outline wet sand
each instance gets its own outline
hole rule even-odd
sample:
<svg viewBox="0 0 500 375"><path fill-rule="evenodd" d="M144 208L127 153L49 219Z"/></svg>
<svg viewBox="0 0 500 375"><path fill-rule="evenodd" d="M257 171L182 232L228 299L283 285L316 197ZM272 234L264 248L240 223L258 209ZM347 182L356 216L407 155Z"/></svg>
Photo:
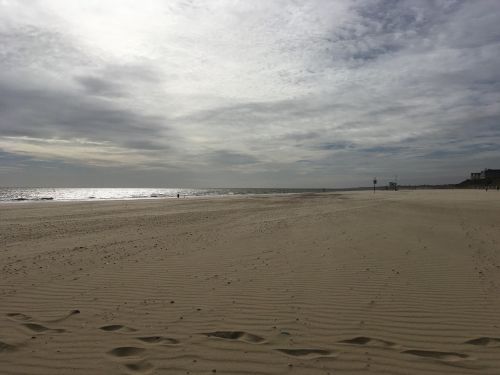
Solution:
<svg viewBox="0 0 500 375"><path fill-rule="evenodd" d="M405 374L499 374L500 357L500 193L493 191L426 191L372 192L208 199L198 199L65 203L54 202L6 204L0 206L0 374Z"/></svg>

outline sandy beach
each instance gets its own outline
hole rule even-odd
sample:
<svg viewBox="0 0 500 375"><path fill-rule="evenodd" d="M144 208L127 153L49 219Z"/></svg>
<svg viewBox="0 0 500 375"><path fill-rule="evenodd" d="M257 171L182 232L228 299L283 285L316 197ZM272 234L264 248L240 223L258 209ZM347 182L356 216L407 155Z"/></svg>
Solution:
<svg viewBox="0 0 500 375"><path fill-rule="evenodd" d="M0 374L347 374L500 374L500 192L469 190L422 191L373 192L195 199L62 203L53 202L1 204L0 208Z"/></svg>

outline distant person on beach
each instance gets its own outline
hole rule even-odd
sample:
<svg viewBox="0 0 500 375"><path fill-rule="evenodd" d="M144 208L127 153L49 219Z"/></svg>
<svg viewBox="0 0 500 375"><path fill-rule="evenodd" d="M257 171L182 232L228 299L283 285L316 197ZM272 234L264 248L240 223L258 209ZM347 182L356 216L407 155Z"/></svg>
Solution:
<svg viewBox="0 0 500 375"><path fill-rule="evenodd" d="M180 198L180 194L178 192L177 194L177 198Z"/></svg>

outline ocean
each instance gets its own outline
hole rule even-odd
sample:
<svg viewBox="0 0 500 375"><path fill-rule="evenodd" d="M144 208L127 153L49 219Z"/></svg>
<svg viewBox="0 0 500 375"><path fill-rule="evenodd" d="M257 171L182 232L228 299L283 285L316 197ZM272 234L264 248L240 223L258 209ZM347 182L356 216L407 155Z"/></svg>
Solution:
<svg viewBox="0 0 500 375"><path fill-rule="evenodd" d="M9 187L7 188L0 188L0 202L52 201L81 201L104 200L122 200L147 199L176 198L178 193L180 197L193 197L216 196L270 194L304 193L307 192L324 192L335 191L335 189L306 189L252 188L208 188L204 189L184 188L27 188Z"/></svg>

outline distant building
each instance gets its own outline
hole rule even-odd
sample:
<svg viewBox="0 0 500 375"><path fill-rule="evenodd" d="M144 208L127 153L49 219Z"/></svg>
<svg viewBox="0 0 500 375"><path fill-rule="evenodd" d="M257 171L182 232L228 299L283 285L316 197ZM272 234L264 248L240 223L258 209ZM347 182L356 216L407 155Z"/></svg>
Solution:
<svg viewBox="0 0 500 375"><path fill-rule="evenodd" d="M486 169L481 172L481 179L495 179L500 178L500 169Z"/></svg>
<svg viewBox="0 0 500 375"><path fill-rule="evenodd" d="M470 178L472 181L476 181L481 179L481 172L472 172L470 176Z"/></svg>
<svg viewBox="0 0 500 375"><path fill-rule="evenodd" d="M470 180L473 181L480 183L484 183L488 184L492 182L492 181L499 180L500 178L500 169L484 169L483 171L479 172L472 172L470 176Z"/></svg>
<svg viewBox="0 0 500 375"><path fill-rule="evenodd" d="M470 173L470 178L454 186L462 188L478 188L482 187L486 188L491 187L496 187L500 189L500 169L485 169L480 172L474 172Z"/></svg>

